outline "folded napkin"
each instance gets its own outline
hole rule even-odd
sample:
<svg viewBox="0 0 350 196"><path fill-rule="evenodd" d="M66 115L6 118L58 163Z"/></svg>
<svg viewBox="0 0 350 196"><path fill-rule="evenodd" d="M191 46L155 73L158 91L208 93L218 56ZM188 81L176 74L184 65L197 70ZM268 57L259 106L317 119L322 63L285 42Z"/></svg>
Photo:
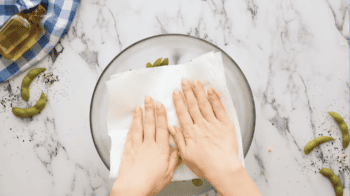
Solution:
<svg viewBox="0 0 350 196"><path fill-rule="evenodd" d="M31 0L7 0L3 1L0 1L0 27L13 15L24 10L33 11L37 5L41 4L47 10L40 22L40 24L46 31L40 34L36 44L21 57L16 61L11 61L5 58L0 55L0 84L8 80L14 76L21 73L42 60L45 56L51 52L61 38L66 34L79 6L80 0Z"/></svg>
<svg viewBox="0 0 350 196"><path fill-rule="evenodd" d="M244 159L240 127L234 106L226 84L226 80L221 55L221 53L215 53L212 51L201 56L186 64L174 65L170 65L152 68L146 68L112 75L110 80L106 82L108 90L110 103L109 104L109 110L107 118L108 133L111 138L110 165L110 178L117 178L119 172L120 164L126 137L132 122L132 111L138 103L144 110L144 99L146 95L151 96L156 103L158 101L164 105L167 112L168 122L170 126L179 125L172 97L173 92L176 88L181 90L181 80L184 78L191 80L197 79L202 82L206 89L212 87L220 93L222 100L230 119L234 122L239 149L239 158L244 166ZM194 178L198 178L185 164L181 163L177 168L171 181L190 180ZM171 146L175 149L175 144L173 138L171 138Z"/></svg>

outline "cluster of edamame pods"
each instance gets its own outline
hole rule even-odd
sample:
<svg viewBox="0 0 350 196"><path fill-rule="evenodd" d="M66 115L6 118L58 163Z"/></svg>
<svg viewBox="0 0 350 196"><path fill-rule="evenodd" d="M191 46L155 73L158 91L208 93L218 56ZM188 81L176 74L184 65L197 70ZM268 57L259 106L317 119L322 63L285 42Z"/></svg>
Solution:
<svg viewBox="0 0 350 196"><path fill-rule="evenodd" d="M147 68L160 66L167 65L168 65L168 58L165 58L162 62L162 58L158 58L160 59L157 59L153 65L151 63L147 63L146 66Z"/></svg>
<svg viewBox="0 0 350 196"><path fill-rule="evenodd" d="M30 117L40 113L45 106L46 104L46 95L42 92L41 96L36 104L32 107L24 109L25 108L12 107L12 112L18 117ZM26 101L30 100L29 99L29 87L34 78L47 69L45 68L36 68L32 70L26 75L22 81L21 92L21 97Z"/></svg>
<svg viewBox="0 0 350 196"><path fill-rule="evenodd" d="M337 196L343 196L343 188L338 177L331 170L327 168L322 168L320 171L321 174L329 179L334 187L335 192ZM343 148L346 148L349 144L349 133L347 124L345 122L341 116L335 112L329 112L329 113L337 123L339 127L342 132L343 138ZM304 153L307 154L311 152L315 147L323 143L334 140L334 138L326 136L322 136L317 138L316 138L308 143L305 147L304 149Z"/></svg>

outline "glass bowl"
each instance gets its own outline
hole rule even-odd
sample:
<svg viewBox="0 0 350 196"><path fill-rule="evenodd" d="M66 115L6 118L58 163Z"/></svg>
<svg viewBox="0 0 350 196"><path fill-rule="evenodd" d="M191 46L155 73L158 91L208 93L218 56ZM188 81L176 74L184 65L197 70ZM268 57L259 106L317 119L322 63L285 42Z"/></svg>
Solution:
<svg viewBox="0 0 350 196"><path fill-rule="evenodd" d="M146 68L146 63L150 62L153 64L156 59L163 57L169 59L169 65L184 64L191 60L211 51L217 52L221 52L225 73L227 85L237 114L241 130L244 157L247 154L253 138L256 117L254 99L249 84L240 68L230 56L221 49L208 41L199 38L181 34L164 34L143 39L131 45L118 54L109 64L104 70L98 80L93 93L90 108L90 125L92 137L96 148L100 157L108 169L110 168L110 149L111 143L107 127L107 118L109 99L106 83L110 78L111 75L132 70ZM158 195L187 196L205 194L214 188L210 183L204 180L202 185L198 187L192 184L191 180L170 182Z"/></svg>

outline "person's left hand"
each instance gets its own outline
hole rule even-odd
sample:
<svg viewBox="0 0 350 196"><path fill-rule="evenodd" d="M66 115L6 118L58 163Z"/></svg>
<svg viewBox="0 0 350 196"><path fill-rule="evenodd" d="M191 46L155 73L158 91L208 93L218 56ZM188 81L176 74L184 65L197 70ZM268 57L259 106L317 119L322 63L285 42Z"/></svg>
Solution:
<svg viewBox="0 0 350 196"><path fill-rule="evenodd" d="M139 105L133 112L133 121L128 133L124 149L124 154L122 155L120 169L116 182L120 187L143 191L139 194L146 195L151 195L158 194L171 180L177 166L181 161L178 157L178 149L176 148L171 153L170 138L168 130L168 124L166 111L164 105L160 103L160 109L155 109L155 101L150 97L148 104L146 97L145 102L145 125L143 122L143 110Z"/></svg>

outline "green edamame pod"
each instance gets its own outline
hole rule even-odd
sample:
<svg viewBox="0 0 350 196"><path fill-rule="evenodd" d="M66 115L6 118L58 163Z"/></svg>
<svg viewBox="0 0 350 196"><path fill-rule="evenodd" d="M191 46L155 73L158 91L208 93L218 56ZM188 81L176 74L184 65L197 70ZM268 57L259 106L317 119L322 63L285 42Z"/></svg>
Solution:
<svg viewBox="0 0 350 196"><path fill-rule="evenodd" d="M146 66L148 68L153 67L153 66L151 63L147 63Z"/></svg>
<svg viewBox="0 0 350 196"><path fill-rule="evenodd" d="M331 110L329 113L337 123L342 132L343 136L343 148L346 148L349 144L349 132L347 124L345 122L341 116L335 112L331 112Z"/></svg>
<svg viewBox="0 0 350 196"><path fill-rule="evenodd" d="M21 97L26 101L30 100L29 99L29 87L34 78L47 69L45 68L36 68L27 73L27 75L23 78L21 88Z"/></svg>
<svg viewBox="0 0 350 196"><path fill-rule="evenodd" d="M160 59L157 59L153 65L154 67L162 65L161 64L161 62L162 58L158 58Z"/></svg>
<svg viewBox="0 0 350 196"><path fill-rule="evenodd" d="M321 174L329 179L334 187L336 195L337 196L343 196L343 188L339 179L333 172L331 172L333 171L327 168L322 168L320 171Z"/></svg>
<svg viewBox="0 0 350 196"><path fill-rule="evenodd" d="M15 107L12 108L12 112L18 117L30 117L35 115L42 111L46 104L46 96L43 92L38 102L32 107L26 109Z"/></svg>
<svg viewBox="0 0 350 196"><path fill-rule="evenodd" d="M200 179L192 179L192 183L196 186L201 186L203 183L204 182Z"/></svg>
<svg viewBox="0 0 350 196"><path fill-rule="evenodd" d="M304 153L307 154L311 152L315 147L323 143L334 140L334 138L326 136L321 136L317 138L316 138L308 143L304 148Z"/></svg>
<svg viewBox="0 0 350 196"><path fill-rule="evenodd" d="M168 65L168 58L166 58L162 61L161 66L166 65Z"/></svg>

